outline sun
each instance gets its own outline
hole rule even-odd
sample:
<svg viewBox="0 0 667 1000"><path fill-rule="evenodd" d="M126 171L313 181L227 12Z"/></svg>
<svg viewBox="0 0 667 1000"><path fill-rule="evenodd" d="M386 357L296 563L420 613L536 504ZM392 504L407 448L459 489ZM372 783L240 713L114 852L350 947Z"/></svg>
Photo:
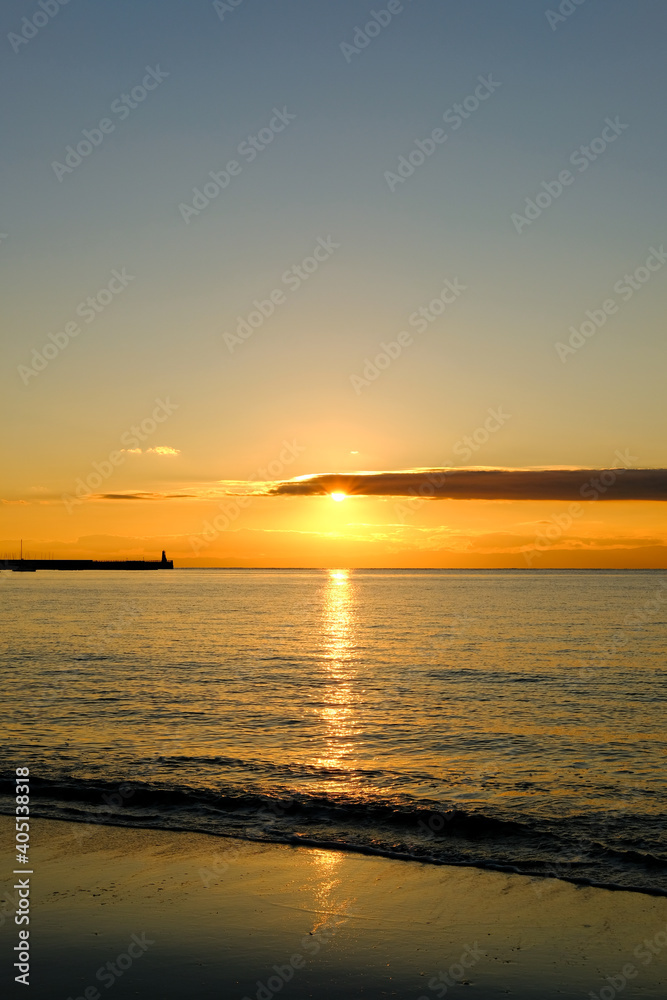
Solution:
<svg viewBox="0 0 667 1000"><path fill-rule="evenodd" d="M346 494L342 492L331 492L331 497L334 501L339 502L343 501L346 497Z"/></svg>

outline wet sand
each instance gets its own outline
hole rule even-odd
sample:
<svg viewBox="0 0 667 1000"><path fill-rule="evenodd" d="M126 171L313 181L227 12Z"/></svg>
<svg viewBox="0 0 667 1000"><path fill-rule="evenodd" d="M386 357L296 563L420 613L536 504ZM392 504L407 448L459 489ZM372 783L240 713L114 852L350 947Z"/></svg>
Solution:
<svg viewBox="0 0 667 1000"><path fill-rule="evenodd" d="M429 1000L446 996L474 1000L514 997L523 1000L566 1000L601 995L601 1000L664 997L667 966L667 898L573 886L563 882L461 868L438 867L302 847L257 844L202 835L35 820L31 821L30 989L13 982L11 951L19 938L12 911L3 918L0 935L4 982L10 982L9 996L28 996L35 1000L95 1000L99 997L222 1000L395 998ZM13 844L13 818L1 816L0 833L4 845ZM1 891L12 891L11 875Z"/></svg>

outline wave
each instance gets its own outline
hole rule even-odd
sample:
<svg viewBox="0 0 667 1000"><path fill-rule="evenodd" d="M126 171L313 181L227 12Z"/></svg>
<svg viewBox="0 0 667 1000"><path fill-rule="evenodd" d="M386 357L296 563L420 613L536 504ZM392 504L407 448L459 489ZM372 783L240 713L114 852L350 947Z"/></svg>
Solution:
<svg viewBox="0 0 667 1000"><path fill-rule="evenodd" d="M31 774L31 815L74 822L188 831L266 842L295 844L439 865L471 866L543 878L555 878L581 885L667 896L667 857L652 849L625 849L618 843L606 842L600 834L604 827L590 816L551 818L540 821L523 815L515 818L452 806L444 809L441 803L427 800L336 797L298 792L271 793L240 787L200 787L141 781L123 783L99 779L72 778L62 779L39 778ZM13 813L14 776L0 775L0 812ZM646 827L647 817L624 817L623 824L634 821Z"/></svg>

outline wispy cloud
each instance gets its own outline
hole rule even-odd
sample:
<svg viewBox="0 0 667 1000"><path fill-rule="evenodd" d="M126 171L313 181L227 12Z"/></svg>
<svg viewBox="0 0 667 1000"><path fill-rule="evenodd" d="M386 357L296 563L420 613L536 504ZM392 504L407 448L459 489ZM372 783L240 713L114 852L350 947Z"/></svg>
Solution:
<svg viewBox="0 0 667 1000"><path fill-rule="evenodd" d="M140 448L124 449L120 450L122 454L134 455L151 454L162 456L177 456L181 454L180 450L169 446L156 446L144 450Z"/></svg>
<svg viewBox="0 0 667 1000"><path fill-rule="evenodd" d="M131 491L119 493L93 494L83 499L94 500L149 501L172 500L191 500L201 499L197 494L187 493L139 492Z"/></svg>

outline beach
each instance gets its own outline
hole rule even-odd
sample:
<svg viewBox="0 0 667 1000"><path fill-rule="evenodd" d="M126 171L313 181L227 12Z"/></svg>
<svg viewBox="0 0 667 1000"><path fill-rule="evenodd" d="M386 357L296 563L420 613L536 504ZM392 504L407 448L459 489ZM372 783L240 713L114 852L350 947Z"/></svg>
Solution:
<svg viewBox="0 0 667 1000"><path fill-rule="evenodd" d="M113 989L113 998L134 997L271 1000L275 995L292 998L429 998L457 996L488 1000L503 997L549 1000L594 996L609 1000L620 991L625 1000L664 996L667 899L638 893L576 887L555 879L537 879L464 867L437 866L298 846L262 844L216 836L36 819L31 822L30 993L33 1000L93 1000ZM0 931L6 970L19 933L10 913ZM11 843L13 818L1 816L2 842ZM10 995L26 995L22 985L15 984Z"/></svg>

